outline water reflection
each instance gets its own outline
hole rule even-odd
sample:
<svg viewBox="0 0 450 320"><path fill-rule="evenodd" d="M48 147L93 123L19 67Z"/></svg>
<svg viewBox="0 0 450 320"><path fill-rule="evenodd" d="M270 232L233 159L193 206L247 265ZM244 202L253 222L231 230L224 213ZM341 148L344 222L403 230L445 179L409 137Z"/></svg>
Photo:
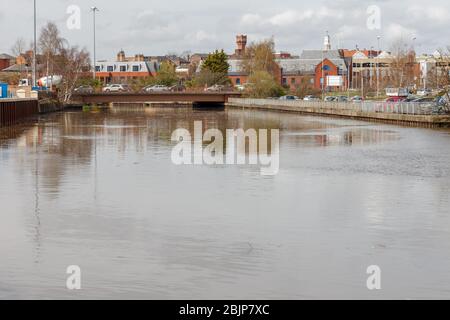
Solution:
<svg viewBox="0 0 450 320"><path fill-rule="evenodd" d="M208 111L166 107L98 113L71 112L47 115L23 125L0 130L0 201L2 205L0 231L0 297L39 298L75 298L64 289L66 267L75 263L82 266L86 288L76 298L373 298L365 287L365 268L374 263L382 265L389 284L383 291L384 298L449 297L450 237L450 138L447 131L399 127L338 119L301 116L283 113L234 110ZM281 172L275 177L262 177L257 169L249 166L174 166L170 160L172 131L185 127L193 133L194 121L202 121L204 129L281 129Z"/></svg>

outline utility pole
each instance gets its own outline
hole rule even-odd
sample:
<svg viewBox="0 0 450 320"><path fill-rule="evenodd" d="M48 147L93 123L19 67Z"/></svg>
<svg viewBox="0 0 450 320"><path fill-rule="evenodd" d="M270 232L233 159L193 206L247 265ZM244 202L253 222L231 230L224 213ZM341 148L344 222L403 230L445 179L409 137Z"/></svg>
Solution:
<svg viewBox="0 0 450 320"><path fill-rule="evenodd" d="M94 6L95 7L91 7L91 11L93 12L93 55L94 53L93 60L93 78L95 81L96 77L96 12L100 10L98 8Z"/></svg>
<svg viewBox="0 0 450 320"><path fill-rule="evenodd" d="M33 53L33 58L32 77L32 87L36 87L37 85L37 81L36 83L37 78L36 73L36 61L37 41L37 17L36 0L34 0L34 34Z"/></svg>

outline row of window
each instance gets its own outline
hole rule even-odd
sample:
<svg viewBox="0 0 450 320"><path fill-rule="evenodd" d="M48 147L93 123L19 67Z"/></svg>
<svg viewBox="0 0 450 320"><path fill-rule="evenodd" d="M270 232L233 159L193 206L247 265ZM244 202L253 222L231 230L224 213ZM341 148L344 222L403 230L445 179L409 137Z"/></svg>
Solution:
<svg viewBox="0 0 450 320"><path fill-rule="evenodd" d="M373 63L353 63L353 68L362 68L360 67L367 68L376 67L378 64L378 67L382 68L386 68L389 67L389 64L385 63L377 63L379 64Z"/></svg>
<svg viewBox="0 0 450 320"><path fill-rule="evenodd" d="M106 71L109 72L115 72L117 69L117 65L109 65L107 66L106 67ZM128 72L129 70L129 65L120 65L119 68L119 72ZM140 65L133 65L131 69L132 69L132 72L138 72L142 70L142 66ZM105 70L105 66L101 65L102 66L96 66L96 70L97 72L101 72Z"/></svg>

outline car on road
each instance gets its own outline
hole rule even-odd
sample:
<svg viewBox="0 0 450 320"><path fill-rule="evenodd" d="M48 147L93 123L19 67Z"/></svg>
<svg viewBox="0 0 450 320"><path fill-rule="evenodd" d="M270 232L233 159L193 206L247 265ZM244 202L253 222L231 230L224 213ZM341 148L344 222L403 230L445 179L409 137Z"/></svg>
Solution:
<svg viewBox="0 0 450 320"><path fill-rule="evenodd" d="M320 99L312 95L307 95L309 96L305 96L303 99L303 101L319 101Z"/></svg>
<svg viewBox="0 0 450 320"><path fill-rule="evenodd" d="M186 88L184 85L178 84L179 85L174 85L169 88L170 91L173 92L183 92L187 89Z"/></svg>
<svg viewBox="0 0 450 320"><path fill-rule="evenodd" d="M205 89L205 92L221 92L226 90L226 87L223 85L216 85L218 84L214 85Z"/></svg>
<svg viewBox="0 0 450 320"><path fill-rule="evenodd" d="M131 89L128 85L124 84L111 84L104 87L103 86L102 92L107 93L117 93L130 92L131 90Z"/></svg>
<svg viewBox="0 0 450 320"><path fill-rule="evenodd" d="M83 85L74 89L73 93L78 94L93 94L95 91L93 87L89 85Z"/></svg>
<svg viewBox="0 0 450 320"><path fill-rule="evenodd" d="M164 85L151 85L144 87L142 90L142 92L146 93L157 92L167 92L171 91L169 87Z"/></svg>
<svg viewBox="0 0 450 320"><path fill-rule="evenodd" d="M292 95L284 95L286 96L282 96L277 99L281 100L298 100L300 99L296 96Z"/></svg>

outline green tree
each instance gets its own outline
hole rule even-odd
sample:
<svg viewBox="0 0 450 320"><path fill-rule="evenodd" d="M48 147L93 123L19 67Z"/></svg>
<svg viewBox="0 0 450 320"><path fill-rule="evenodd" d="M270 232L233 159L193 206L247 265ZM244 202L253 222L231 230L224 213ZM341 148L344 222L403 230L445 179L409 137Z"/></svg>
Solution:
<svg viewBox="0 0 450 320"><path fill-rule="evenodd" d="M286 93L284 88L280 85L270 73L266 71L254 71L249 77L249 81L250 85L248 86L247 93L250 97L255 98L259 98L276 97L284 95Z"/></svg>
<svg viewBox="0 0 450 320"><path fill-rule="evenodd" d="M213 73L228 74L229 66L228 61L228 57L224 51L223 50L219 51L217 50L213 53L208 55L208 56L202 65L202 70L208 70Z"/></svg>
<svg viewBox="0 0 450 320"><path fill-rule="evenodd" d="M175 67L174 65L169 62L165 61L161 63L160 69L156 77L155 82L157 84L161 85L170 86L169 87L174 85L178 82L178 78L176 74Z"/></svg>
<svg viewBox="0 0 450 320"><path fill-rule="evenodd" d="M228 71L229 70L228 57L223 50L219 51L217 50L213 53L209 54L206 60L202 64L200 73L196 76L195 80L196 86L209 86L217 84L222 85L229 84Z"/></svg>

